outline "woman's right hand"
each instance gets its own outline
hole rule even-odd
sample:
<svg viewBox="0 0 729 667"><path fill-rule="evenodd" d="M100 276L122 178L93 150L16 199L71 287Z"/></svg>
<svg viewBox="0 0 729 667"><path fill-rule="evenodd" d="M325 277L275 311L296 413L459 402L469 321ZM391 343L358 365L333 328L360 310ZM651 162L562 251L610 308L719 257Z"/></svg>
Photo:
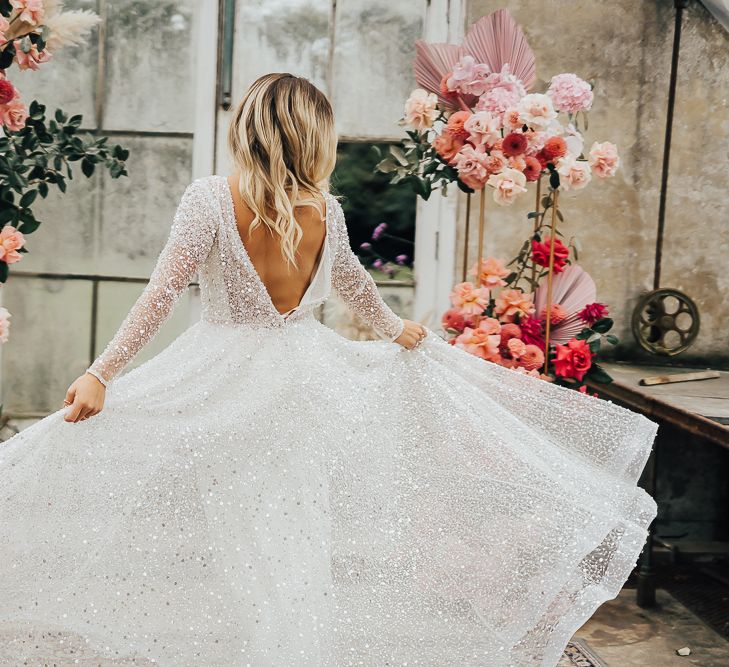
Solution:
<svg viewBox="0 0 729 667"><path fill-rule="evenodd" d="M400 336L393 341L410 350L418 346L427 335L427 331L425 327L419 323L408 320L403 320L405 326Z"/></svg>
<svg viewBox="0 0 729 667"><path fill-rule="evenodd" d="M64 405L68 406L64 419L68 422L77 423L97 414L103 409L106 388L93 374L87 373L78 378L70 385L65 398Z"/></svg>

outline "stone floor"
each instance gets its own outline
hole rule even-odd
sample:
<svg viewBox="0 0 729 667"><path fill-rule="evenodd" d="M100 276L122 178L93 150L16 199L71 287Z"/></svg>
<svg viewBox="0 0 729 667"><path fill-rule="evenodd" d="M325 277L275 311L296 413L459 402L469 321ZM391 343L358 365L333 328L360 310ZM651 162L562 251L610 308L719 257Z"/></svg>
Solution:
<svg viewBox="0 0 729 667"><path fill-rule="evenodd" d="M640 609L635 602L635 590L625 588L616 599L604 604L590 620L574 636L581 640L610 667L667 667L695 665L701 667L727 667L729 663L729 642L711 629L669 594L660 588L657 593L658 607L649 610ZM692 653L685 658L676 654L677 648L689 647Z"/></svg>

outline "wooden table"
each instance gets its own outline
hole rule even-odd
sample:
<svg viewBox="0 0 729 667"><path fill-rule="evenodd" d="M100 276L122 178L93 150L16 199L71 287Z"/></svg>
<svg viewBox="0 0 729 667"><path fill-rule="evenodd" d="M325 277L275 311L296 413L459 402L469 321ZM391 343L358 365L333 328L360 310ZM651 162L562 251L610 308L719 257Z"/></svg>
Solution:
<svg viewBox="0 0 729 667"><path fill-rule="evenodd" d="M613 383L603 384L587 382L588 387L600 395L639 412L656 421L670 424L723 447L729 448L729 372L720 372L717 378L643 386L639 382L641 378L660 375L685 373L713 369L641 364L626 362L601 362L601 366L613 377ZM656 603L656 584L653 566L654 524L652 524L640 561L637 585L637 601L640 607L653 607ZM646 468L647 475L646 490L655 497L658 465L657 452L655 446Z"/></svg>
<svg viewBox="0 0 729 667"><path fill-rule="evenodd" d="M720 378L646 386L639 385L640 378L670 373L675 374L705 369L636 364L625 362L601 362L601 366L615 379L611 384L586 383L601 396L621 403L658 421L666 422L725 447L729 448L729 372L720 371Z"/></svg>

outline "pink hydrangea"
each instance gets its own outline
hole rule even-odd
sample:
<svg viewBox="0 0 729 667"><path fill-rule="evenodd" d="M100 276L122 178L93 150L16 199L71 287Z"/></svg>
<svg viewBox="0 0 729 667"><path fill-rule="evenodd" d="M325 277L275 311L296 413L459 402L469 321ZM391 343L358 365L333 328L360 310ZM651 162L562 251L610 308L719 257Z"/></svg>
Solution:
<svg viewBox="0 0 729 667"><path fill-rule="evenodd" d="M592 105L594 95L590 84L572 73L563 73L553 77L546 94L552 99L555 109L569 113L575 113L579 111L586 111L590 109Z"/></svg>
<svg viewBox="0 0 729 667"><path fill-rule="evenodd" d="M487 65L476 62L472 55L465 55L455 64L453 70L445 83L449 91L470 95L479 96L487 89L487 79L491 73L490 69Z"/></svg>

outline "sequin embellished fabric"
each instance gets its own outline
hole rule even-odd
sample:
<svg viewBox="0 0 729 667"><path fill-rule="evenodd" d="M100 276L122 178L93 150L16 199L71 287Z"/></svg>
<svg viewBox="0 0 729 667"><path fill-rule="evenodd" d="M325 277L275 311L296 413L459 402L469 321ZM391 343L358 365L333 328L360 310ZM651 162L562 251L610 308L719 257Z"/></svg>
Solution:
<svg viewBox="0 0 729 667"><path fill-rule="evenodd" d="M0 665L119 665L297 667L488 667L555 665L572 634L602 602L616 595L634 565L657 507L636 484L656 434L656 423L615 404L522 375L452 347L432 333L412 352L388 341L349 342L314 319L311 308L326 297L329 284L386 339L397 336L403 324L384 303L349 247L340 205L327 194L328 281L287 318L275 310L238 236L226 179L210 176L188 186L150 284L92 370L111 381L103 413L85 422L67 425L60 410L0 446ZM157 329L195 273L200 277L203 317L152 360L122 375L122 369Z"/></svg>

